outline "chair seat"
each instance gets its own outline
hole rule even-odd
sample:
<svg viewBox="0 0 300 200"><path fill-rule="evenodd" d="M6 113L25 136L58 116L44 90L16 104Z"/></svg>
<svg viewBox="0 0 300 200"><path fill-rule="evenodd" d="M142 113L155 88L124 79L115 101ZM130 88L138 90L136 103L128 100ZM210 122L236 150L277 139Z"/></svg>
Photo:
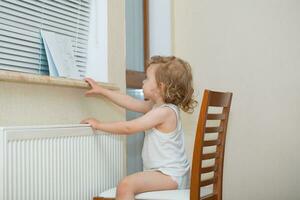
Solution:
<svg viewBox="0 0 300 200"><path fill-rule="evenodd" d="M187 189L185 190L169 190L159 191L147 192L136 195L135 198L137 200L189 200L190 192L191 191ZM116 188L112 188L100 194L100 197L109 198L115 198L116 190ZM201 197L205 196L212 193L214 191L213 190L212 186L209 186L201 188Z"/></svg>

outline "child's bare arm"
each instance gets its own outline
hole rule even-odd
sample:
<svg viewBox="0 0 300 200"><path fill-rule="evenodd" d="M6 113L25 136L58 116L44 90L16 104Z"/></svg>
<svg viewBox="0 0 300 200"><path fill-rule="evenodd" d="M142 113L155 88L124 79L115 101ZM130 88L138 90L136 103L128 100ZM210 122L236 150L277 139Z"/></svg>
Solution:
<svg viewBox="0 0 300 200"><path fill-rule="evenodd" d="M94 129L101 130L107 132L125 135L129 135L137 132L144 131L157 126L165 122L165 121L168 117L170 113L167 109L159 108L152 110L147 113L141 117L138 118L130 121L123 121L107 123L102 123L94 119L87 119L82 121L81 123L86 123L91 125Z"/></svg>
<svg viewBox="0 0 300 200"><path fill-rule="evenodd" d="M94 80L90 78L86 78L85 80L91 87L91 89L86 92L85 95L88 96L98 95L102 95L108 98L113 102L118 105L122 107L136 112L145 113L152 109L153 103L150 101L139 100L127 95L114 91L106 89L98 85Z"/></svg>

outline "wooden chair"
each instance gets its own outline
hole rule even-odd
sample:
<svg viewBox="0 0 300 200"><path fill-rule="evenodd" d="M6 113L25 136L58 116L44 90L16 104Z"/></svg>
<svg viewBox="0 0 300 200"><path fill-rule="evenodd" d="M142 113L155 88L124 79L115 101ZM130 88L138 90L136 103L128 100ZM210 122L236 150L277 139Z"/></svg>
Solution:
<svg viewBox="0 0 300 200"><path fill-rule="evenodd" d="M135 200L187 200L222 200L222 186L223 172L224 154L227 126L231 103L232 93L227 93L205 90L202 101L201 109L198 120L197 129L194 145L193 159L192 164L190 188L189 190L171 190L147 192L135 196ZM94 200L115 200L116 187L102 193L99 197L95 197ZM213 165L205 166L204 162L212 161ZM218 107L219 113L211 112L211 109L218 109L214 107ZM210 178L204 179L200 177L211 174ZM219 125L209 126L208 123L209 121ZM206 139L213 135L215 135L215 139ZM209 148L214 149L213 152L206 152Z"/></svg>

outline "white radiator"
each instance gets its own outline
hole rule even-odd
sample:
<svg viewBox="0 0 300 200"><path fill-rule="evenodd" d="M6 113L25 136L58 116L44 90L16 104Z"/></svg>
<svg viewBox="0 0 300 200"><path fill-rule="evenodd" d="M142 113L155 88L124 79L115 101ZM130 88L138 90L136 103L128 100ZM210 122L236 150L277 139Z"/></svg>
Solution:
<svg viewBox="0 0 300 200"><path fill-rule="evenodd" d="M122 136L105 133L98 135L93 134L92 129L87 125L61 125L57 126L17 127L0 128L0 200L91 200L96 195L108 188L116 186L117 182L125 175L125 144Z"/></svg>

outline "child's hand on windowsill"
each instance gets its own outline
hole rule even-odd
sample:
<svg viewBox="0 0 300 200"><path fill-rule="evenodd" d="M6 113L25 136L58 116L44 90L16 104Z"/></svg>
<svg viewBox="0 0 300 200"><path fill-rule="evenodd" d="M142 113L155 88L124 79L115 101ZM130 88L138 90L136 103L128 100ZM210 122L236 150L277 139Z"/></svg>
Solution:
<svg viewBox="0 0 300 200"><path fill-rule="evenodd" d="M84 124L90 124L93 129L96 130L98 129L100 123L101 122L93 118L88 118L83 120L79 123Z"/></svg>
<svg viewBox="0 0 300 200"><path fill-rule="evenodd" d="M85 95L86 96L92 96L102 94L105 89L98 85L95 80L94 80L90 78L85 78L84 80L90 85L91 89L86 92Z"/></svg>

